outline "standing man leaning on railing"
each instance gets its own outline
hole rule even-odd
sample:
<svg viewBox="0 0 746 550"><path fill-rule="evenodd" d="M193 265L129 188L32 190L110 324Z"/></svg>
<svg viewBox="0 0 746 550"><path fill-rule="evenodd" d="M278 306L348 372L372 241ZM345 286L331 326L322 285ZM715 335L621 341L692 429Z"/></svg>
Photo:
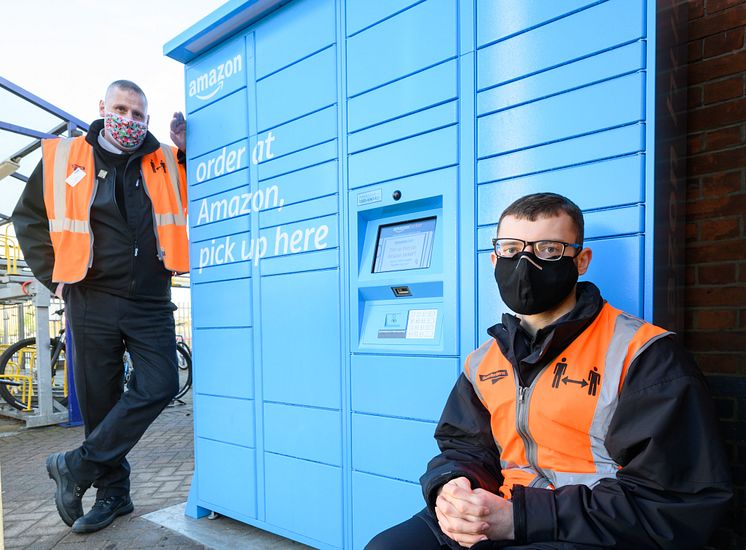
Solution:
<svg viewBox="0 0 746 550"><path fill-rule="evenodd" d="M185 122L182 113L176 113L171 123L171 138L178 149L160 143L148 130L147 97L135 83L121 79L111 84L99 106L102 119L92 122L88 135L69 139L51 139L42 141L42 160L32 174L12 216L16 232L26 260L36 278L65 300L68 325L72 332L75 385L85 426L85 441L74 450L52 454L47 460L48 475L57 483L55 501L62 520L77 533L94 532L107 526L118 516L132 512L127 454L179 389L173 313L169 284L172 274L189 270L186 223ZM126 346L136 366L128 393L123 393L123 355ZM83 516L82 495L92 484L98 491L93 509Z"/></svg>

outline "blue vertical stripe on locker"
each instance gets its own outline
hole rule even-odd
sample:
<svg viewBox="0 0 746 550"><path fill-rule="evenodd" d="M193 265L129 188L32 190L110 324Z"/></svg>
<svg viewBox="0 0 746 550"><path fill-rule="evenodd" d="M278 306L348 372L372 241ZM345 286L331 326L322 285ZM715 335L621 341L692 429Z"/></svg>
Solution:
<svg viewBox="0 0 746 550"><path fill-rule="evenodd" d="M353 189L394 180L404 194L431 179L436 185L447 179L456 188L459 176L453 167L459 163L457 26L456 3L449 0L428 0L417 4L410 2L383 3L349 2L347 6L348 38L347 80L348 94L348 186ZM353 548L362 548L376 532L408 518L422 506L417 480L427 460L437 450L431 435L457 370L459 359L402 351L405 356L356 353L351 356L351 390L352 514ZM358 258L351 258L351 270L359 269ZM382 514L380 502L386 502L386 511ZM353 233L349 239L360 238ZM457 340L452 333L447 338Z"/></svg>
<svg viewBox="0 0 746 550"><path fill-rule="evenodd" d="M258 264L260 297L264 454L264 466L266 523L310 538L314 545L342 546L343 537L341 452L340 355L338 349L340 325L338 237L338 181L331 167L336 165L336 70L336 17L334 0L301 0L276 13L256 27L256 80L257 144L264 140L265 155L256 162L257 188L275 192L279 201L258 213L254 227L268 249ZM272 145L271 156L266 154L271 131ZM317 186L314 176L324 177Z"/></svg>
<svg viewBox="0 0 746 550"><path fill-rule="evenodd" d="M477 32L480 48L477 56L479 157L478 164L478 247L486 252L479 254L478 285L480 298L479 329L481 335L506 310L496 291L488 252L498 215L512 200L529 193L549 190L567 195L582 208L590 222L585 244L594 250L594 260L586 277L599 284L605 297L617 306L637 315L643 315L643 257L645 226L640 214L646 196L644 171L646 142L645 79L645 3L613 0L604 3L588 2L526 4L501 19L498 15L504 2L478 2ZM604 228L591 223L593 219L603 219ZM575 36L576 40L560 40L561 36Z"/></svg>
<svg viewBox="0 0 746 550"><path fill-rule="evenodd" d="M187 169L189 185L190 249L194 354L195 452L196 481L200 505L214 509L230 509L232 513L243 518L256 517L256 492L253 372L251 349L251 266L241 258L241 242L249 236L248 214L241 215L241 196L249 191L247 172L248 156L246 137L248 132L248 108L246 94L246 58L244 37L238 37L187 67L188 154ZM210 468L209 464L216 460L224 460L225 468ZM243 302L243 307L235 307L236 302Z"/></svg>

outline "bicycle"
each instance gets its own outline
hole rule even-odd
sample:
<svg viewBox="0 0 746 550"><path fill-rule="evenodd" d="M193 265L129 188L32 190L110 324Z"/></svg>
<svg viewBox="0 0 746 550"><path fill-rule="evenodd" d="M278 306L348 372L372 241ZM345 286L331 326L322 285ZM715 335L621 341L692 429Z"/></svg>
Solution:
<svg viewBox="0 0 746 550"><path fill-rule="evenodd" d="M21 411L29 412L38 406L38 383L34 372L36 361L36 337L23 339L8 346L0 356L0 395L8 404ZM57 337L50 338L53 398L64 407L68 405L67 364L65 350L64 326ZM179 389L173 400L179 400L191 389L192 379L192 368L191 351L188 345L177 337L177 361L179 368ZM123 360L125 392L132 373L132 363L126 350ZM54 313L60 316L65 312L63 308ZM61 377L56 376L61 371Z"/></svg>
<svg viewBox="0 0 746 550"><path fill-rule="evenodd" d="M179 376L179 389L176 395L174 396L173 401L180 400L188 392L191 387L192 381L192 366L191 351L188 345L177 335L176 349L177 351L177 361ZM134 367L129 351L125 350L123 357L124 371L124 376L123 381L124 387L124 391L128 391Z"/></svg>
<svg viewBox="0 0 746 550"><path fill-rule="evenodd" d="M19 410L27 412L38 406L38 383L34 371L36 363L36 337L22 339L8 346L0 356L0 396L10 405ZM62 328L57 337L50 338L51 367L53 399L66 408L68 401L67 366L65 347L64 328ZM64 312L63 308L54 313L61 316Z"/></svg>

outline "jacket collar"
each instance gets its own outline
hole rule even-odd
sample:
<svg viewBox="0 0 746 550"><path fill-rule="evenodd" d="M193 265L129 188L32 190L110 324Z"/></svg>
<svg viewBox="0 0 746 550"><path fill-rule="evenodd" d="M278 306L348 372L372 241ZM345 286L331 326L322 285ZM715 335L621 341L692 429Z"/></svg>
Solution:
<svg viewBox="0 0 746 550"><path fill-rule="evenodd" d="M104 119L99 119L92 122L86 135L86 142L92 146L97 153L103 152L111 154L102 147L98 142L98 135L104 128ZM140 157L153 152L160 148L160 144L153 134L149 130L143 143L140 147L130 154L131 159Z"/></svg>
<svg viewBox="0 0 746 550"><path fill-rule="evenodd" d="M523 364L529 367L537 367L547 362L563 351L581 332L587 328L600 312L605 302L601 296L598 288L591 282L579 282L576 288L576 305L572 310L549 325L539 330L533 339L521 326L519 318L511 314L503 314L502 322L491 327L487 331L496 341L506 358L516 367Z"/></svg>

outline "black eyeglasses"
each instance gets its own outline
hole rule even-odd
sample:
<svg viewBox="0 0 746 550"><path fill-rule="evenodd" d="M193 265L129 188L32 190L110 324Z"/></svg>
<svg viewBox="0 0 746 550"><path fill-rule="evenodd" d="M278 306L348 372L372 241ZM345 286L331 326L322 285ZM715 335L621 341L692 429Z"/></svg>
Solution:
<svg viewBox="0 0 746 550"><path fill-rule="evenodd" d="M528 241L511 238L493 238L492 243L497 257L510 258L523 251L530 245L533 249L535 256L543 260L554 261L562 258L567 247L576 249L575 257L583 247L579 244L548 240Z"/></svg>

